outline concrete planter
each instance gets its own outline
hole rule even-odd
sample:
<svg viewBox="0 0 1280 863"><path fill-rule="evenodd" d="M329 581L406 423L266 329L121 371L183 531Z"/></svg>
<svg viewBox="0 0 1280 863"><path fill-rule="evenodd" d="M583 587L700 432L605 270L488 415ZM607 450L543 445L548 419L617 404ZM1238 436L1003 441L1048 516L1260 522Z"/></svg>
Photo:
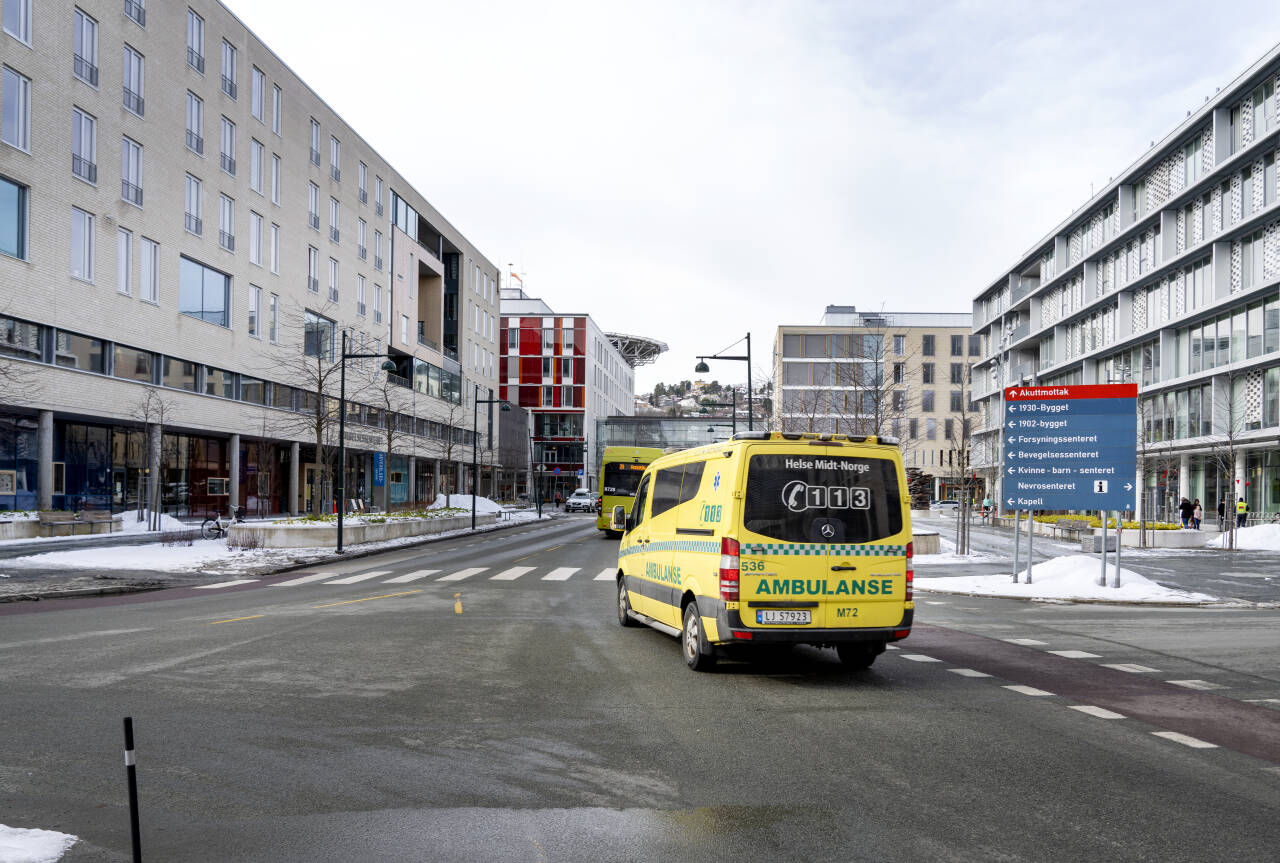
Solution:
<svg viewBox="0 0 1280 863"><path fill-rule="evenodd" d="M0 540L35 538L41 536L38 519L24 520L0 522Z"/></svg>
<svg viewBox="0 0 1280 863"><path fill-rule="evenodd" d="M1185 530L1156 530L1147 532L1147 547L1162 548L1203 548L1210 539L1219 535L1216 531L1210 534L1203 531ZM1140 547L1140 531L1136 529L1125 529L1122 533L1123 547ZM1101 529L1093 529L1094 537L1082 537L1082 546L1086 551L1100 549ZM1114 548L1115 529L1108 529L1108 547Z"/></svg>
<svg viewBox="0 0 1280 863"><path fill-rule="evenodd" d="M231 525L228 535L228 544L268 548L335 547L337 540L337 523L318 526L310 524L251 523ZM343 533L344 546L408 537L423 536L470 528L471 515L443 518L390 520L383 523L363 523L344 520ZM477 526L495 523L500 516L496 513L476 515Z"/></svg>
<svg viewBox="0 0 1280 863"><path fill-rule="evenodd" d="M932 555L940 553L940 535L937 531L913 531L912 539L914 555Z"/></svg>
<svg viewBox="0 0 1280 863"><path fill-rule="evenodd" d="M42 527L38 519L18 519L8 522L0 521L0 540L39 538L49 536L59 537L98 534L104 535L121 531L123 523L123 515L115 515L110 525L105 522L95 522L73 521Z"/></svg>

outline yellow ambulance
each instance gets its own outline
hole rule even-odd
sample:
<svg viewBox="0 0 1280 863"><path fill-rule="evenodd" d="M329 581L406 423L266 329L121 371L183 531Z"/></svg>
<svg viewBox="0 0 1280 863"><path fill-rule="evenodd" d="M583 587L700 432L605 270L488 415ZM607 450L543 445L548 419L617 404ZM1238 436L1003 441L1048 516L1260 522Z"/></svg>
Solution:
<svg viewBox="0 0 1280 863"><path fill-rule="evenodd" d="M621 532L617 577L617 615L622 627L643 623L680 639L685 662L694 670L708 670L726 648L789 644L834 647L845 667L867 669L888 643L908 637L913 617L911 521L906 479L897 442L888 438L767 432L739 432L732 440L663 456L650 464L640 480L630 515L620 506L611 511L614 529Z"/></svg>

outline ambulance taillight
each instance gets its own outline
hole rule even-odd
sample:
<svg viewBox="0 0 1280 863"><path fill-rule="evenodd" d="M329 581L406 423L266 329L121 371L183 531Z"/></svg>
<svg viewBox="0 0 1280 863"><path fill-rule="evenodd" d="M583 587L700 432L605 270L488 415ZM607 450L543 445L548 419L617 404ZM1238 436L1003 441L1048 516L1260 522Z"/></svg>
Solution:
<svg viewBox="0 0 1280 863"><path fill-rule="evenodd" d="M719 571L720 594L723 600L729 602L735 602L739 600L740 549L739 542L735 539L728 537L722 537Z"/></svg>
<svg viewBox="0 0 1280 863"><path fill-rule="evenodd" d="M905 596L904 600L909 602L913 600L913 582L914 578L913 563L913 543L908 541L906 548Z"/></svg>

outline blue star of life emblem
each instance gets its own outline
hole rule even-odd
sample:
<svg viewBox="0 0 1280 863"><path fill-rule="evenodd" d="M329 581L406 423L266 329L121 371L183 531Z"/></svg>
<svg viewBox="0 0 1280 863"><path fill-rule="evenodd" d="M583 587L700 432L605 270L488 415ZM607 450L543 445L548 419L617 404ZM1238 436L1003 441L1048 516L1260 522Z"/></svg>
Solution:
<svg viewBox="0 0 1280 863"><path fill-rule="evenodd" d="M713 484L713 489L718 490L720 482L720 474L716 473L714 477Z"/></svg>

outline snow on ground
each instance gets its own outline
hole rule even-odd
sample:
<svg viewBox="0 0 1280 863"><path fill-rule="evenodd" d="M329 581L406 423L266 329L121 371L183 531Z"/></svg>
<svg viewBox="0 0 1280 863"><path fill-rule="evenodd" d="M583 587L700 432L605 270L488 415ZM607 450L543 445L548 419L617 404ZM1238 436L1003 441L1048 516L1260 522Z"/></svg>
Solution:
<svg viewBox="0 0 1280 863"><path fill-rule="evenodd" d="M449 495L446 502L446 495L437 495L435 502L428 509L442 508L447 506L470 511L472 504L472 495L455 494ZM485 496L475 497L477 513L493 513L503 511L503 507Z"/></svg>
<svg viewBox="0 0 1280 863"><path fill-rule="evenodd" d="M13 828L0 824L0 863L55 863L77 841L77 837L59 832L39 829Z"/></svg>
<svg viewBox="0 0 1280 863"><path fill-rule="evenodd" d="M98 539L102 535L79 532L71 536L45 536L0 540L0 546L13 543L48 542L58 543L79 541L86 539ZM113 532L117 535L143 533L147 532L148 525L146 513L141 521L138 521L136 509L122 513L122 521L118 529ZM188 524L166 514L161 514L161 529L167 531L188 529L200 526ZM14 520L35 520L39 513L33 513L27 518L15 517Z"/></svg>
<svg viewBox="0 0 1280 863"><path fill-rule="evenodd" d="M945 537L940 537L941 553L929 555L914 555L913 560L914 564L922 566L951 564L986 563L1004 559L1004 556L982 552L973 552L967 555L956 554L956 545L953 541Z"/></svg>
<svg viewBox="0 0 1280 863"><path fill-rule="evenodd" d="M1121 568L1121 588L1103 587L1097 584L1101 567L1097 556L1079 554L1050 559L1035 565L1032 570L1032 584L1025 584L1025 570L1019 573L1019 582L1015 584L1008 573L989 575L930 578L915 577L914 584L917 590L942 593L1038 599L1083 600L1103 600L1137 603L1165 603L1194 604L1218 601L1216 597L1164 587L1131 570ZM1114 577L1114 564L1109 562L1107 571L1108 585Z"/></svg>
<svg viewBox="0 0 1280 863"><path fill-rule="evenodd" d="M1235 547L1239 549L1280 551L1280 524L1263 524L1237 529ZM1209 548L1225 548L1229 538L1228 534L1224 534L1206 543Z"/></svg>

